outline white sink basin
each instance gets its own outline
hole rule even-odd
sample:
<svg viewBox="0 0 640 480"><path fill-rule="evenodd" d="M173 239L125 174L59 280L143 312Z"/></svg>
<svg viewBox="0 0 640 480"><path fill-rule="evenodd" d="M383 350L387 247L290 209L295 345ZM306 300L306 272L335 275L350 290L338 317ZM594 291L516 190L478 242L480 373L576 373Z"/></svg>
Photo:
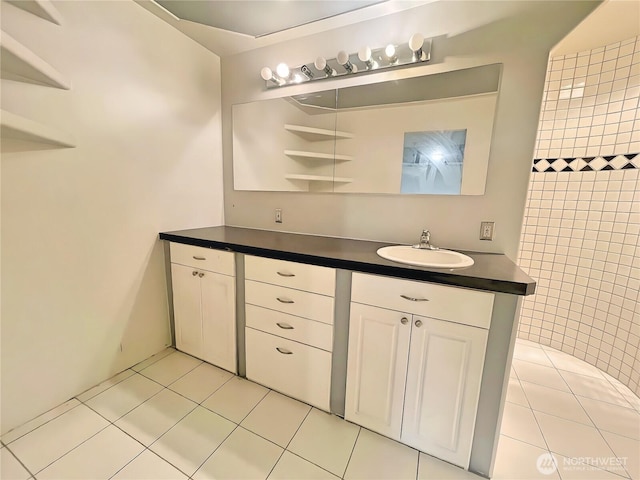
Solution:
<svg viewBox="0 0 640 480"><path fill-rule="evenodd" d="M399 245L383 247L377 250L377 254L383 258L400 263L418 266L444 268L460 268L470 266L474 264L474 260L468 256L458 252L442 249L434 250L413 248L412 246L404 246Z"/></svg>

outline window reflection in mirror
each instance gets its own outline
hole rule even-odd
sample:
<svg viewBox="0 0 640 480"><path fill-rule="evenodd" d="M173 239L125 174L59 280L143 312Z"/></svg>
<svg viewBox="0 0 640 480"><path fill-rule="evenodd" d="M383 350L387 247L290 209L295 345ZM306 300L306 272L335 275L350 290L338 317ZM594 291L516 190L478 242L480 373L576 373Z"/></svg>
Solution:
<svg viewBox="0 0 640 480"><path fill-rule="evenodd" d="M418 194L446 194L453 195L460 194L461 187L465 144L467 130L459 130L438 131L426 132L407 132L404 136L404 144L402 164L401 193Z"/></svg>

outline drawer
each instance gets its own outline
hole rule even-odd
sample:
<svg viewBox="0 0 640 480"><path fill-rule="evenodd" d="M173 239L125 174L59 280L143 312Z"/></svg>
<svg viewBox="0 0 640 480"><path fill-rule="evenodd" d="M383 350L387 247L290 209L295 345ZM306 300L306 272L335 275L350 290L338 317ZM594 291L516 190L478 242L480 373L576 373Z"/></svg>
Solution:
<svg viewBox="0 0 640 480"><path fill-rule="evenodd" d="M245 278L248 279L326 295L335 296L335 269L324 267L247 255L245 259Z"/></svg>
<svg viewBox="0 0 640 480"><path fill-rule="evenodd" d="M288 288L249 280L245 280L245 299L246 303L266 308L301 317L307 318L328 324L333 324L334 306L334 298L330 297Z"/></svg>
<svg viewBox="0 0 640 480"><path fill-rule="evenodd" d="M489 328L493 308L494 294L490 293L408 280L357 273L352 275L352 302L378 306L380 307L483 328Z"/></svg>
<svg viewBox="0 0 640 480"><path fill-rule="evenodd" d="M219 273L226 275L235 276L235 264L233 252L224 251L171 242L170 246L171 262L191 267Z"/></svg>
<svg viewBox="0 0 640 480"><path fill-rule="evenodd" d="M271 334L292 340L328 351L332 351L333 327L327 324L252 305L246 305L246 326Z"/></svg>
<svg viewBox="0 0 640 480"><path fill-rule="evenodd" d="M331 371L331 353L322 350L252 329L246 327L246 374L248 379L256 382L329 412Z"/></svg>

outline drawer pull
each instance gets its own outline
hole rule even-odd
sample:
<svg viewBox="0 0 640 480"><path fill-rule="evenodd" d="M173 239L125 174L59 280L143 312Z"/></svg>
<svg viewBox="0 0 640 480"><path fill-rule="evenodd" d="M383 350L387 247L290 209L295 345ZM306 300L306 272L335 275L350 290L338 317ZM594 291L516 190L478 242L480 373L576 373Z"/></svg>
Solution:
<svg viewBox="0 0 640 480"><path fill-rule="evenodd" d="M289 350L281 348L282 347L276 347L276 349L279 353L287 355L289 355L293 354L293 352Z"/></svg>
<svg viewBox="0 0 640 480"><path fill-rule="evenodd" d="M423 298L419 298L407 296L403 294L399 295L404 299L415 302L425 302L430 300Z"/></svg>
<svg viewBox="0 0 640 480"><path fill-rule="evenodd" d="M197 276L199 272L194 270L192 273L193 276Z"/></svg>
<svg viewBox="0 0 640 480"><path fill-rule="evenodd" d="M286 277L295 277L295 274L284 272L277 271L277 273L279 276Z"/></svg>
<svg viewBox="0 0 640 480"><path fill-rule="evenodd" d="M205 276L205 273L201 272L197 275L201 278Z"/></svg>
<svg viewBox="0 0 640 480"><path fill-rule="evenodd" d="M194 254L193 259L198 260L206 260L206 257L200 256L195 256Z"/></svg>
<svg viewBox="0 0 640 480"><path fill-rule="evenodd" d="M287 304L291 304L296 303L293 300L280 298L281 297L277 297L277 300L281 303Z"/></svg>
<svg viewBox="0 0 640 480"><path fill-rule="evenodd" d="M294 329L294 327L288 324L281 322L276 322L276 324L279 328L289 330Z"/></svg>

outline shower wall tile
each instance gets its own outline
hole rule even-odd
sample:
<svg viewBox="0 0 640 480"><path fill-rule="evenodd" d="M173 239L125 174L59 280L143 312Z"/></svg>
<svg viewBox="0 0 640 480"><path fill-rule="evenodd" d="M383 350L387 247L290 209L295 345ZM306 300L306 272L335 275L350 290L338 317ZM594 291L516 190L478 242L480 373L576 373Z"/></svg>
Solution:
<svg viewBox="0 0 640 480"><path fill-rule="evenodd" d="M521 241L519 263L538 283L537 293L523 301L518 337L555 347L597 366L624 383L640 396L640 36L590 51L552 58L549 65Z"/></svg>

